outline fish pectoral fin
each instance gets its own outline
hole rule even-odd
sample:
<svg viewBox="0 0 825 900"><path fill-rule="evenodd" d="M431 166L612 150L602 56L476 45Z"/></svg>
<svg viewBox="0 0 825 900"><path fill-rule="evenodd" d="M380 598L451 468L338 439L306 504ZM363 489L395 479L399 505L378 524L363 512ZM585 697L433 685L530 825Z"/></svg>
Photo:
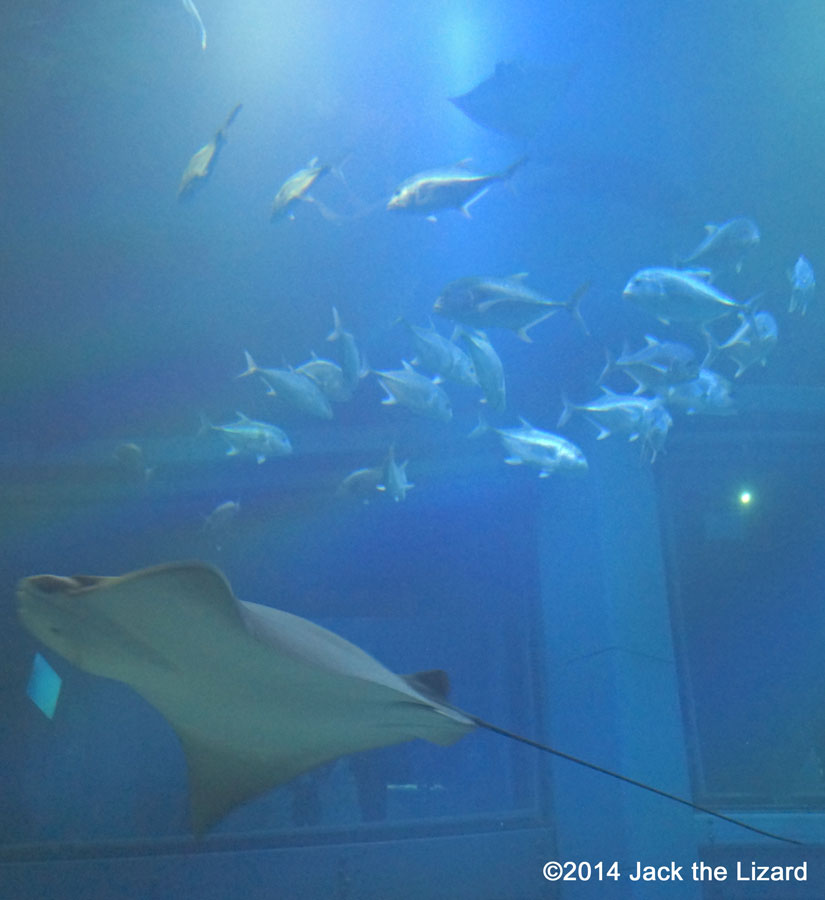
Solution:
<svg viewBox="0 0 825 900"><path fill-rule="evenodd" d="M490 187L485 187L471 197L466 203L461 206L461 211L467 218L471 218L469 212L469 207L486 194Z"/></svg>

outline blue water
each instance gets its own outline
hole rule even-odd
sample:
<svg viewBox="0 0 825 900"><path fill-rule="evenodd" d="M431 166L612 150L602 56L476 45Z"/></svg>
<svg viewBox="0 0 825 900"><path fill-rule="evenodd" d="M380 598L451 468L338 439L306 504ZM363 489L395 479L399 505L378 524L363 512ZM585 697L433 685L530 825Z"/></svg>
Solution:
<svg viewBox="0 0 825 900"><path fill-rule="evenodd" d="M199 2L208 42L178 0L15 1L0 10L0 252L2 436L0 440L3 606L2 841L7 846L185 838L189 831L185 765L172 731L126 687L89 676L37 643L16 621L13 586L22 577L44 572L117 574L176 559L202 559L224 570L238 597L290 610L338 632L398 672L444 668L457 705L503 726L595 758L595 762L732 814L782 809L812 816L825 805L822 649L822 444L825 314L815 296L805 317L790 316L788 271L800 254L825 269L823 133L825 19L814 1L506 3L281 1ZM673 265L700 242L705 223L752 217L763 236L740 270L716 279L723 290L773 313L780 337L765 366L752 366L734 385L735 416L675 415L664 453L651 465L620 435L597 443L592 425L577 417L561 430L591 461L587 475L538 478L536 468L508 466L494 434L467 439L478 420L479 392L447 384L454 415L446 425L380 402L384 393L371 373L326 422L277 404L256 378L238 379L247 349L261 366L299 365L314 353L337 360L338 347L326 341L335 305L370 368L395 369L413 354L401 319L426 327L443 286L458 277L528 273L527 284L557 301L588 285L580 305L589 336L563 311L532 329L532 344L501 328L489 331L507 378L507 410L488 418L494 427L515 428L520 418L554 432L564 397L593 400L606 353L641 347L645 334L686 342L702 358L706 342L696 326L663 324L621 298L624 284L641 267ZM489 833L499 827L546 828L548 846L576 831L562 785L571 771L491 734L475 734L446 750L418 742L369 752L232 812L217 833L280 842L340 842L368 824L377 836ZM535 112L543 127L528 140L481 128L447 101L489 77L502 60L566 74ZM557 667L624 646L640 657L672 659L672 692L660 698L674 736L646 756L628 735L646 704L644 682L589 682ZM433 222L383 209L394 188L412 174L469 159L475 172L499 172L524 155L529 159L507 184L496 184L463 215L446 209ZM238 410L286 430L295 452L259 464L199 430L199 422L230 423ZM375 493L368 504L337 499L336 487L352 469L381 464L392 441L414 487L399 504ZM269 222L270 203L282 181L314 158L343 161L343 180L326 174L290 220ZM182 203L175 196L185 164L241 102L209 179ZM32 658L41 649L64 681L54 720L47 721L25 696ZM611 806L627 789L579 772L594 840L609 840ZM587 705L610 710L617 727L565 706L555 676ZM203 530L204 517L226 500L241 507L223 534ZM117 448L139 444L149 477L118 464ZM711 328L721 341L740 324L731 315ZM754 491L752 509L737 506L739 488ZM617 375L608 383L628 393L633 384ZM453 324L432 316L445 337ZM640 589L658 612L648 617Z"/></svg>

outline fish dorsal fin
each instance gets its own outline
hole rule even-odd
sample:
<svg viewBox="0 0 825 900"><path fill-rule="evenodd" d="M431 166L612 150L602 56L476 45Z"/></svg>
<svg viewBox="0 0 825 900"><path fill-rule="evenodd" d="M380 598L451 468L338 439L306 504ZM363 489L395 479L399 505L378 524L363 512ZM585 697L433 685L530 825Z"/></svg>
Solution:
<svg viewBox="0 0 825 900"><path fill-rule="evenodd" d="M318 165L319 161L319 156L314 156L307 162L306 168L314 168Z"/></svg>
<svg viewBox="0 0 825 900"><path fill-rule="evenodd" d="M402 365L405 371L408 372L414 372L415 370L407 360L402 360Z"/></svg>
<svg viewBox="0 0 825 900"><path fill-rule="evenodd" d="M720 226L714 223L706 223L704 226L705 230L709 235L714 233L718 230Z"/></svg>
<svg viewBox="0 0 825 900"><path fill-rule="evenodd" d="M659 346L660 342L655 336L651 335L645 335L644 338L648 346Z"/></svg>
<svg viewBox="0 0 825 900"><path fill-rule="evenodd" d="M414 689L430 699L440 702L446 701L450 690L450 684L448 674L442 669L432 669L401 676L405 682Z"/></svg>
<svg viewBox="0 0 825 900"><path fill-rule="evenodd" d="M460 168L468 168L472 161L472 157L465 157L455 163L453 167Z"/></svg>
<svg viewBox="0 0 825 900"><path fill-rule="evenodd" d="M236 415L239 423L248 423L253 421L248 417L242 412L236 410Z"/></svg>
<svg viewBox="0 0 825 900"><path fill-rule="evenodd" d="M515 273L507 276L510 280L522 280L526 279L530 273L522 271L522 272Z"/></svg>
<svg viewBox="0 0 825 900"><path fill-rule="evenodd" d="M620 396L614 391L608 387L602 384L601 389L604 395L612 398Z"/></svg>
<svg viewBox="0 0 825 900"><path fill-rule="evenodd" d="M531 423L522 416L519 416L519 420L522 426L532 429L533 427Z"/></svg>

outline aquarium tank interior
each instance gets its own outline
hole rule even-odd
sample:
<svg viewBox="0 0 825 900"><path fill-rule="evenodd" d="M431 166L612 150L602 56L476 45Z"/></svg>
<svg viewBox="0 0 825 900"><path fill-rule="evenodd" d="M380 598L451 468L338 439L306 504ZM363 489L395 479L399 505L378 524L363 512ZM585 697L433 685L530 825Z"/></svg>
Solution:
<svg viewBox="0 0 825 900"><path fill-rule="evenodd" d="M825 11L813 0L354 1L310 0L10 0L0 8L0 251L2 430L0 441L0 653L0 900L493 900L661 898L693 900L813 900L825 892L825 305L816 275L824 271Z"/></svg>

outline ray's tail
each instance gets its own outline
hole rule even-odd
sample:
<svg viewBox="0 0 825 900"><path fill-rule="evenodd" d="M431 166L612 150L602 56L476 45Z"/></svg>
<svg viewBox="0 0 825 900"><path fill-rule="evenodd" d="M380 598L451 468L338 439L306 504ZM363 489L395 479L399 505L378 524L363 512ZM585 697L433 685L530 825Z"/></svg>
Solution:
<svg viewBox="0 0 825 900"><path fill-rule="evenodd" d="M679 796L616 772L505 729L473 716L473 719L478 726L508 738L535 748L589 769L657 795L674 802L763 836L795 845L804 845L804 842L780 835L748 824L738 819L700 805Z"/></svg>

